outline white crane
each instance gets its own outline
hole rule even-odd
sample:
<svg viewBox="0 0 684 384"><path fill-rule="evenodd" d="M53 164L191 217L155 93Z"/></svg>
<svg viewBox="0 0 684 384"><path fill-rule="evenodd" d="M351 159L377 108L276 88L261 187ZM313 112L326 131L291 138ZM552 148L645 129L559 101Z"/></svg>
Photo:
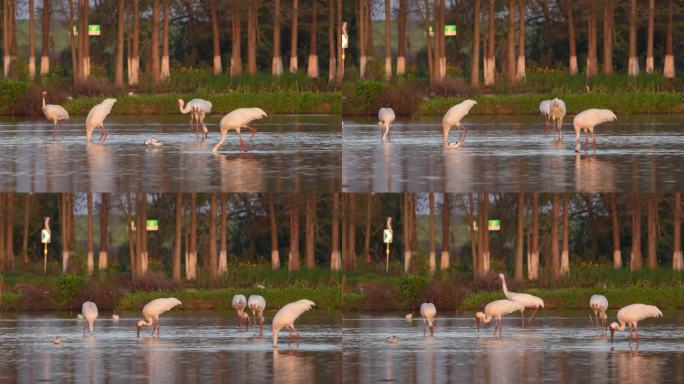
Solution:
<svg viewBox="0 0 684 384"><path fill-rule="evenodd" d="M54 137L58 124L61 126L60 120L69 120L69 115L65 108L59 105L50 104L46 104L46 100L47 92L43 90L42 95L42 111L44 115L48 120L53 122L53 128L52 133Z"/></svg>
<svg viewBox="0 0 684 384"><path fill-rule="evenodd" d="M205 139L208 134L208 130L204 124L204 120L206 115L211 113L212 106L212 102L199 98L191 99L186 105L183 99L178 99L179 108L182 114L190 113L190 132L198 133L200 128L204 134Z"/></svg>
<svg viewBox="0 0 684 384"><path fill-rule="evenodd" d="M243 150L244 143L240 133L241 128L246 128L252 131L249 141L251 141L256 133L256 129L248 126L249 123L267 116L267 115L261 108L238 108L225 115L219 123L221 136L219 142L213 147L212 152L218 152L219 148L222 146L229 131L234 130L238 135L240 142L240 153L246 153L247 149Z"/></svg>
<svg viewBox="0 0 684 384"><path fill-rule="evenodd" d="M580 152L580 139L581 131L584 131L585 135L585 151L588 144L589 133L592 135L594 153L596 150L596 142L594 132L595 126L608 122L611 122L617 120L617 116L610 110L606 109L588 109L577 114L573 120L573 124L576 136L576 143L575 152Z"/></svg>
<svg viewBox="0 0 684 384"><path fill-rule="evenodd" d="M90 335L93 335L93 328L94 322L98 316L98 311L97 307L95 303L90 301L87 301L82 304L83 326L83 331L84 337L86 330L86 322L89 325Z"/></svg>
<svg viewBox="0 0 684 384"><path fill-rule="evenodd" d="M662 317L663 315L661 311L658 307L652 305L638 304L631 304L620 309L617 314L618 322L614 322L610 324L611 336L611 341L612 343L615 330L623 331L627 325L630 332L629 339L630 343L632 339L633 327L636 334L636 342L639 343L638 322L648 318L653 318Z"/></svg>
<svg viewBox="0 0 684 384"><path fill-rule="evenodd" d="M252 311L254 324L256 327L257 319L259 319L260 329L260 335L264 334L263 333L263 328L264 320L263 313L266 307L266 300L260 295L250 295L248 299L248 308Z"/></svg>
<svg viewBox="0 0 684 384"><path fill-rule="evenodd" d="M502 324L501 317L508 314L519 311L521 312L521 317L524 318L524 314L525 306L518 302L507 299L501 299L488 303L485 307L483 312L477 312L475 317L478 333L480 328L480 322L487 324L493 319L495 319L495 327L493 335L495 336L498 328L499 334L501 338L502 330Z"/></svg>
<svg viewBox="0 0 684 384"><path fill-rule="evenodd" d="M533 308L535 309L528 321L530 324L532 320L539 308L544 308L544 303L542 299L536 296L530 294L524 293L508 292L507 286L505 278L503 274L499 274L497 280L501 280L502 284L503 291L507 299L510 300L515 301L521 304L526 308ZM524 320L523 322L523 328L524 326Z"/></svg>
<svg viewBox="0 0 684 384"><path fill-rule="evenodd" d="M247 298L241 294L236 294L232 299L232 308L235 309L238 320L239 329L242 329L242 325L245 320L246 322L246 329L248 329L250 324L250 320L248 315L245 311L245 308L247 308Z"/></svg>
<svg viewBox="0 0 684 384"><path fill-rule="evenodd" d="M379 108L378 115L379 125L381 128L381 140L390 139L390 132L392 124L396 117L394 112L392 108Z"/></svg>
<svg viewBox="0 0 684 384"><path fill-rule="evenodd" d="M458 148L466 139L468 130L463 125L461 122L462 118L466 116L473 106L477 104L477 102L473 100L469 99L453 106L447 111L442 120L443 140L445 146L452 148ZM457 141L453 143L448 143L449 133L452 126L459 126L459 135Z"/></svg>
<svg viewBox="0 0 684 384"><path fill-rule="evenodd" d="M181 305L181 301L175 298L159 298L151 301L143 307L142 312L144 320L137 321L137 336L139 337L141 329L145 326L152 326L152 337L156 329L158 338L160 334L160 329L159 316L178 305Z"/></svg>
<svg viewBox="0 0 684 384"><path fill-rule="evenodd" d="M292 332L294 332L296 336L297 346L299 345L299 334L294 326L294 322L300 315L309 310L316 304L312 301L307 299L302 299L297 301L287 304L280 309L273 318L272 324L273 346L277 348L279 331L283 328L287 329L289 333L289 343L291 343L292 336Z"/></svg>
<svg viewBox="0 0 684 384"><path fill-rule="evenodd" d="M539 108L539 112L544 116L545 122L544 121L545 134L548 135L549 131L550 116L550 112L551 100L544 100L540 103Z"/></svg>
<svg viewBox="0 0 684 384"><path fill-rule="evenodd" d="M420 309L420 313L423 320L423 334L426 335L426 321L431 334L432 337L434 334L434 320L436 316L437 312L435 305L432 303L422 303Z"/></svg>
<svg viewBox="0 0 684 384"><path fill-rule="evenodd" d="M558 140L562 140L562 123L565 116L567 112L566 106L564 101L558 98L551 99L549 110L549 117L553 123L555 128L558 133Z"/></svg>
<svg viewBox="0 0 684 384"><path fill-rule="evenodd" d="M590 307L595 315L596 321L596 325L600 327L600 322L607 329L607 317L606 313L608 306L608 301L606 297L602 295L595 295L597 294L591 296L589 303ZM590 317L591 320L591 314Z"/></svg>
<svg viewBox="0 0 684 384"><path fill-rule="evenodd" d="M147 140L143 143L147 146L153 147L157 148L162 146L163 144L163 142L157 139L153 138Z"/></svg>
<svg viewBox="0 0 684 384"><path fill-rule="evenodd" d="M85 121L86 129L86 140L89 144L91 140L91 135L95 128L101 128L101 135L98 141L102 141L106 140L108 133L103 124L105 120L110 113L113 106L116 102L116 99L111 98L107 98L99 104L95 105L88 114Z"/></svg>

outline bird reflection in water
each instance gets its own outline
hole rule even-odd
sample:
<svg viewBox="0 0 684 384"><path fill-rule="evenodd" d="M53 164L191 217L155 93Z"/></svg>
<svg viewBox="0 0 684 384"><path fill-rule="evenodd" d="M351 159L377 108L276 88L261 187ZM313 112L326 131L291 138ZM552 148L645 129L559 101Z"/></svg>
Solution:
<svg viewBox="0 0 684 384"><path fill-rule="evenodd" d="M264 189L263 184L264 175L262 163L255 159L246 157L232 158L215 153L214 157L219 162L220 176L220 180L221 190L258 191Z"/></svg>
<svg viewBox="0 0 684 384"><path fill-rule="evenodd" d="M301 354L298 349L281 351L277 348L273 348L273 376L274 382L316 382L316 371L314 365L314 357L309 355Z"/></svg>
<svg viewBox="0 0 684 384"><path fill-rule="evenodd" d="M611 161L599 159L595 156L582 156L578 154L575 157L575 191L580 192L592 192L613 190L614 185L614 167Z"/></svg>

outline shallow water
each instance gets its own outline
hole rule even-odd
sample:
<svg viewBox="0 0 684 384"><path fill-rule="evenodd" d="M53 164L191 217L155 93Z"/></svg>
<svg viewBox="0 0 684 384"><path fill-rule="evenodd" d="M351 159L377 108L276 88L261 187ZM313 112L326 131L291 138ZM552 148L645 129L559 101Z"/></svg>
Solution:
<svg viewBox="0 0 684 384"><path fill-rule="evenodd" d="M316 310L301 315L296 324L301 336L299 348L287 346L287 331L282 331L278 350L273 350L270 328L265 324L263 337L256 336L252 331L238 331L234 313L220 312L171 312L161 316L161 335L159 339L150 337L151 330L147 327L137 339L135 329L138 313L122 314L120 321L114 322L109 314L102 314L95 324L95 336L82 336L81 322L68 315L41 315L19 316L3 315L0 321L0 382L17 382L28 383L41 381L64 382L123 382L138 381L162 383L227 382L337 382L340 376L341 341L339 315ZM63 337L62 345L53 345L52 340L58 335ZM267 313L267 324L275 313Z"/></svg>
<svg viewBox="0 0 684 384"><path fill-rule="evenodd" d="M33 192L120 192L135 191L158 192L257 192L338 191L341 187L341 141L340 120L339 116L287 115L273 116L254 123L257 133L250 144L248 156L240 156L238 137L230 132L218 155L210 151L219 139L217 116L206 119L210 137L203 141L189 131L187 116L110 117L105 123L110 135L104 144L96 143L100 132L94 131L92 144L86 145L82 117L73 117L52 139L50 123L42 120L34 121L0 122L0 191ZM165 143L159 148L146 147L143 142L153 137ZM246 142L251 132L243 130L243 137Z"/></svg>
<svg viewBox="0 0 684 384"><path fill-rule="evenodd" d="M436 118L410 121L400 119L393 125L391 139L385 144L380 139L380 129L376 120L344 118L343 135L343 190L351 192L427 192L465 192L485 190L503 192L537 191L552 192L574 192L681 191L684 187L684 139L684 117L654 116L632 118L622 117L616 122L596 127L597 151L574 153L575 137L570 118L565 121L562 143L554 142L553 135L545 136L543 121L537 117L466 117L464 124L469 130L466 142L458 149L443 148L440 120ZM450 141L456 141L458 131L452 128Z"/></svg>
<svg viewBox="0 0 684 384"><path fill-rule="evenodd" d="M343 362L345 382L418 382L422 383L467 382L515 383L522 382L576 382L595 383L618 382L680 382L684 371L684 332L682 314L672 315L666 313L666 318L646 320L640 323L640 345L627 343L628 332L616 332L615 344L611 344L609 333L601 332L589 325L587 312L560 314L547 311L528 328L521 330L518 315L503 319L503 337L492 337L493 323L476 333L474 318L449 314L437 315L435 337L423 336L422 323L419 317L408 324L402 314L346 315L342 322L344 331ZM393 335L399 336L399 344L387 344L386 338Z"/></svg>

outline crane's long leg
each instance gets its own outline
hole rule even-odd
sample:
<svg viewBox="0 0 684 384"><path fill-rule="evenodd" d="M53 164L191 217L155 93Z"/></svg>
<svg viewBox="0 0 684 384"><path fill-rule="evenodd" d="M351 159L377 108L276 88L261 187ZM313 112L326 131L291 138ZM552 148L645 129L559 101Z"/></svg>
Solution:
<svg viewBox="0 0 684 384"><path fill-rule="evenodd" d="M521 311L521 328L525 329L525 324L524 311Z"/></svg>
<svg viewBox="0 0 684 384"><path fill-rule="evenodd" d="M247 151L248 150L243 150L243 146L245 146L245 145L240 133L238 132L237 132L240 142L240 154L242 155L243 151L246 155Z"/></svg>
<svg viewBox="0 0 684 384"><path fill-rule="evenodd" d="M591 133L592 137L593 145L594 154L596 151L596 146L597 148L596 142L595 135L593 131Z"/></svg>
<svg viewBox="0 0 684 384"><path fill-rule="evenodd" d="M299 347L299 343L300 337L298 332L294 326L293 324L292 328L294 332L296 337L297 347Z"/></svg>
<svg viewBox="0 0 684 384"><path fill-rule="evenodd" d="M263 336L263 326L264 322L263 319L261 319L260 324L260 336Z"/></svg>
<svg viewBox="0 0 684 384"><path fill-rule="evenodd" d="M535 309L535 310L532 315L528 321L528 324L531 324L531 322L537 312L539 308L538 305Z"/></svg>
<svg viewBox="0 0 684 384"><path fill-rule="evenodd" d="M501 319L497 320L499 321L499 337L503 336L502 335L502 330L503 324L502 326L502 321Z"/></svg>
<svg viewBox="0 0 684 384"><path fill-rule="evenodd" d="M425 320L423 320L423 333L425 337L426 334L426 329Z"/></svg>
<svg viewBox="0 0 684 384"><path fill-rule="evenodd" d="M463 136L459 143L461 143L465 142L468 133L468 129L465 126L460 123L459 122L459 126L463 129Z"/></svg>
<svg viewBox="0 0 684 384"><path fill-rule="evenodd" d="M635 324L636 341L638 345L639 342L639 339L638 324Z"/></svg>
<svg viewBox="0 0 684 384"><path fill-rule="evenodd" d="M252 131L252 135L250 137L249 141L251 142L257 131L253 128L248 126L243 126L246 128Z"/></svg>
<svg viewBox="0 0 684 384"><path fill-rule="evenodd" d="M83 329L83 336L85 336L86 329L85 320L82 321Z"/></svg>

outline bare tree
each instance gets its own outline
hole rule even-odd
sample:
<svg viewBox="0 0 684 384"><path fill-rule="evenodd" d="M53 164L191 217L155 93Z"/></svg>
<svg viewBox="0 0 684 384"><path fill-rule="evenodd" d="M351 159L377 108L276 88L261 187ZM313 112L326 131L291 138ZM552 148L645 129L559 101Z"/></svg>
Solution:
<svg viewBox="0 0 684 384"><path fill-rule="evenodd" d="M218 274L218 257L216 243L216 230L217 222L216 217L217 199L216 194L211 194L210 199L209 217L208 246L208 256L209 262L208 264L210 277L216 278Z"/></svg>
<svg viewBox="0 0 684 384"><path fill-rule="evenodd" d="M159 44L159 30L160 8L159 0L153 0L152 5L151 42L150 40L152 83L156 85L160 82L160 67Z"/></svg>
<svg viewBox="0 0 684 384"><path fill-rule="evenodd" d="M652 73L654 69L653 49L654 31L654 26L655 0L649 0L648 17L647 40L646 68L645 69L648 74Z"/></svg>
<svg viewBox="0 0 684 384"><path fill-rule="evenodd" d="M269 213L270 220L271 238L271 263L272 269L276 269L280 268L280 262L278 242L278 234L277 221L275 207L275 195L271 193L268 195Z"/></svg>
<svg viewBox="0 0 684 384"><path fill-rule="evenodd" d="M612 225L613 247L614 248L613 255L613 268L618 269L622 267L622 263L620 243L619 223L618 219L617 200L615 193L611 193L610 198L611 221Z"/></svg>
<svg viewBox="0 0 684 384"><path fill-rule="evenodd" d="M94 257L93 234L93 196L91 192L88 192L87 195L87 271L90 276L94 270Z"/></svg>
<svg viewBox="0 0 684 384"><path fill-rule="evenodd" d="M128 60L128 83L131 87L139 84L139 0L133 0L133 32L130 56Z"/></svg>
<svg viewBox="0 0 684 384"><path fill-rule="evenodd" d="M636 192L632 197L632 246L630 258L630 271L637 271L641 270L642 266L641 243L641 196Z"/></svg>
<svg viewBox="0 0 684 384"><path fill-rule="evenodd" d="M40 74L45 75L49 73L50 67L49 55L50 31L50 12L51 14L50 0L43 0L42 19L42 30L41 53Z"/></svg>
<svg viewBox="0 0 684 384"><path fill-rule="evenodd" d="M317 11L317 0L312 0L312 4L311 9L312 15L310 36L308 61L307 72L308 77L313 78L318 78L319 74L318 58L317 47L318 18Z"/></svg>
<svg viewBox="0 0 684 384"><path fill-rule="evenodd" d="M272 74L276 76L280 76L283 70L281 50L281 0L274 0L274 15L273 26L274 30L273 35L273 47L272 70Z"/></svg>
<svg viewBox="0 0 684 384"><path fill-rule="evenodd" d="M228 226L228 206L227 197L225 193L220 196L221 225L220 244L218 267L218 274L225 274L227 271L227 248Z"/></svg>
<svg viewBox="0 0 684 384"><path fill-rule="evenodd" d="M675 201L674 207L673 242L674 240L673 249L673 262L672 266L674 271L681 271L684 266L684 260L682 256L681 231L681 193L677 191L674 195Z"/></svg>
<svg viewBox="0 0 684 384"><path fill-rule="evenodd" d="M98 266L98 270L103 271L108 267L108 255L109 233L108 227L109 227L109 193L101 193L100 210L100 238L99 245Z"/></svg>
<svg viewBox="0 0 684 384"><path fill-rule="evenodd" d="M451 215L450 206L450 195L446 193L443 194L442 217L442 246L440 262L440 270L447 270L450 266L450 213Z"/></svg>
<svg viewBox="0 0 684 384"><path fill-rule="evenodd" d="M489 29L487 45L487 50L485 68L485 73L484 86L492 86L495 82L495 67L496 69L495 60L495 17L496 19L495 10L495 4L494 0L489 0Z"/></svg>
<svg viewBox="0 0 684 384"><path fill-rule="evenodd" d="M603 25L603 73L609 75L613 73L613 65L612 48L613 40L614 6L613 0L604 0Z"/></svg>
<svg viewBox="0 0 684 384"><path fill-rule="evenodd" d="M343 23L342 18L342 0L337 0L336 4L337 4L335 13L337 21L336 23L337 27L337 50L336 67L337 71L336 76L336 86L340 88L344 77L344 62L342 42L342 36L344 31L346 27L346 23Z"/></svg>
<svg viewBox="0 0 684 384"><path fill-rule="evenodd" d="M528 263L528 279L533 281L539 279L539 217L538 219L539 211L539 196L536 191L533 195L533 208L532 216L533 214L532 229L532 241Z"/></svg>
<svg viewBox="0 0 684 384"><path fill-rule="evenodd" d="M180 281L181 277L181 253L182 231L182 217L183 197L183 193L176 193L176 204L175 208L176 212L175 217L175 229L174 244L172 264L172 278L176 281Z"/></svg>
<svg viewBox="0 0 684 384"><path fill-rule="evenodd" d="M315 267L315 223L316 201L316 196L313 194L308 194L306 202L306 267L310 269Z"/></svg>
<svg viewBox="0 0 684 384"><path fill-rule="evenodd" d="M403 198L402 226L403 232L404 258L404 272L407 273L409 272L411 264L412 254L410 236L410 231L411 225L410 200L409 193L405 192L402 194Z"/></svg>
<svg viewBox="0 0 684 384"><path fill-rule="evenodd" d="M578 70L576 48L576 42L574 20L574 2L571 0L565 0L566 8L566 18L568 26L569 48L569 71L571 75L577 74Z"/></svg>
<svg viewBox="0 0 684 384"><path fill-rule="evenodd" d="M28 0L29 24L28 30L29 37L29 61L28 65L29 73L29 77L32 81L35 77L36 73L35 48L35 29L34 25L35 3L34 5L35 0Z"/></svg>
<svg viewBox="0 0 684 384"><path fill-rule="evenodd" d="M516 247L514 277L516 281L523 281L523 245L524 223L524 216L525 194L521 192L518 195L517 218L517 226Z"/></svg>
<svg viewBox="0 0 684 384"><path fill-rule="evenodd" d="M231 59L230 76L238 76L242 74L241 37L241 9L240 2L233 1L231 22L232 30L232 40Z"/></svg>
<svg viewBox="0 0 684 384"><path fill-rule="evenodd" d="M628 71L629 76L637 76L639 71L639 67L637 53L637 5L636 0L631 0L630 11L629 41L629 50Z"/></svg>
<svg viewBox="0 0 684 384"><path fill-rule="evenodd" d="M190 220L190 238L186 263L186 280L193 281L197 279L197 220L196 197L196 193L191 193Z"/></svg>
<svg viewBox="0 0 684 384"><path fill-rule="evenodd" d="M292 73L296 73L298 69L297 53L298 35L298 22L299 0L292 0L292 10L291 33L290 54L290 58L289 71Z"/></svg>
<svg viewBox="0 0 684 384"><path fill-rule="evenodd" d="M406 45L407 7L407 0L399 0L398 34L397 57L397 63L396 72L398 76L404 75L406 72L406 60L405 56L406 52Z"/></svg>
<svg viewBox="0 0 684 384"><path fill-rule="evenodd" d="M563 234L562 247L560 267L560 274L563 275L568 274L570 269L569 264L569 198L568 194L564 194L562 203L563 205Z"/></svg>
<svg viewBox="0 0 684 384"><path fill-rule="evenodd" d="M508 19L507 42L507 53L506 74L510 83L515 83L517 79L516 69L515 46L515 22L516 0L508 0Z"/></svg>
<svg viewBox="0 0 684 384"><path fill-rule="evenodd" d="M669 0L668 5L668 19L666 31L665 55L664 60L664 66L663 73L665 78L672 79L675 77L675 72L673 44L673 26L674 4L674 0Z"/></svg>
<svg viewBox="0 0 684 384"><path fill-rule="evenodd" d="M256 54L257 42L258 16L259 4L258 0L252 0L248 6L248 44L248 59L247 68L248 74L256 74L257 70Z"/></svg>
<svg viewBox="0 0 684 384"><path fill-rule="evenodd" d="M359 43L358 41L359 51L359 74L360 78L364 78L365 76L367 60L368 59L367 54L369 47L365 46L368 40L367 36L367 24L365 20L368 16L366 10L367 12L366 2L371 0L358 0L357 3L358 25L358 35Z"/></svg>
<svg viewBox="0 0 684 384"><path fill-rule="evenodd" d="M125 4L125 0L118 0L117 27L117 37L115 71L115 85L120 88L124 85L123 75L124 69L123 61L124 49L124 22Z"/></svg>
<svg viewBox="0 0 684 384"><path fill-rule="evenodd" d="M220 74L222 71L222 69L220 43L217 9L216 0L210 0L210 11L211 25L212 35L213 57L213 70L214 74Z"/></svg>
<svg viewBox="0 0 684 384"><path fill-rule="evenodd" d="M28 244L29 230L29 224L30 217L29 219L31 199L31 194L27 193L24 200L24 211L23 224L24 222L22 245L22 253L24 260L24 264L29 262Z"/></svg>
<svg viewBox="0 0 684 384"><path fill-rule="evenodd" d="M336 44L335 33L335 0L328 0L328 38L329 56L329 60L328 81L331 83L336 80L337 70L336 50L335 48Z"/></svg>
<svg viewBox="0 0 684 384"><path fill-rule="evenodd" d="M587 8L588 32L588 49L587 58L586 75L590 77L598 75L597 45L597 11L595 2L592 2Z"/></svg>
<svg viewBox="0 0 684 384"><path fill-rule="evenodd" d="M162 54L160 75L162 80L170 78L170 65L169 42L169 31L170 13L170 9L169 0L163 0L163 24L162 41Z"/></svg>
<svg viewBox="0 0 684 384"><path fill-rule="evenodd" d="M480 23L481 13L480 4L481 6L480 0L474 0L473 30L472 44L471 65L471 85L476 87L479 86L480 44Z"/></svg>
<svg viewBox="0 0 684 384"><path fill-rule="evenodd" d="M517 79L520 80L526 76L525 46L526 17L526 0L519 0L519 20L518 43L517 72L516 75Z"/></svg>
<svg viewBox="0 0 684 384"><path fill-rule="evenodd" d="M430 192L429 195L429 242L430 246L429 259L429 266L430 272L434 274L436 271L436 255L435 232L435 200L434 193Z"/></svg>
<svg viewBox="0 0 684 384"><path fill-rule="evenodd" d="M392 76L392 59L391 52L392 54L391 43L391 13L390 0L384 0L385 16L385 78L389 80Z"/></svg>
<svg viewBox="0 0 684 384"><path fill-rule="evenodd" d="M658 202L656 194L650 194L648 197L647 231L647 239L648 243L647 252L647 265L649 269L655 269L657 266L656 243L657 229L657 214Z"/></svg>
<svg viewBox="0 0 684 384"><path fill-rule="evenodd" d="M2 49L3 53L3 77L8 79L9 75L11 62L10 41L10 12L9 8L10 0L2 0L2 25L3 45Z"/></svg>
<svg viewBox="0 0 684 384"><path fill-rule="evenodd" d="M332 234L331 239L332 239L331 254L331 270L336 271L341 271L341 261L339 247L339 209L340 211L339 202L340 197L338 193L334 193L332 197L333 201L332 220L331 226L332 230ZM330 0L331 3L334 0Z"/></svg>

